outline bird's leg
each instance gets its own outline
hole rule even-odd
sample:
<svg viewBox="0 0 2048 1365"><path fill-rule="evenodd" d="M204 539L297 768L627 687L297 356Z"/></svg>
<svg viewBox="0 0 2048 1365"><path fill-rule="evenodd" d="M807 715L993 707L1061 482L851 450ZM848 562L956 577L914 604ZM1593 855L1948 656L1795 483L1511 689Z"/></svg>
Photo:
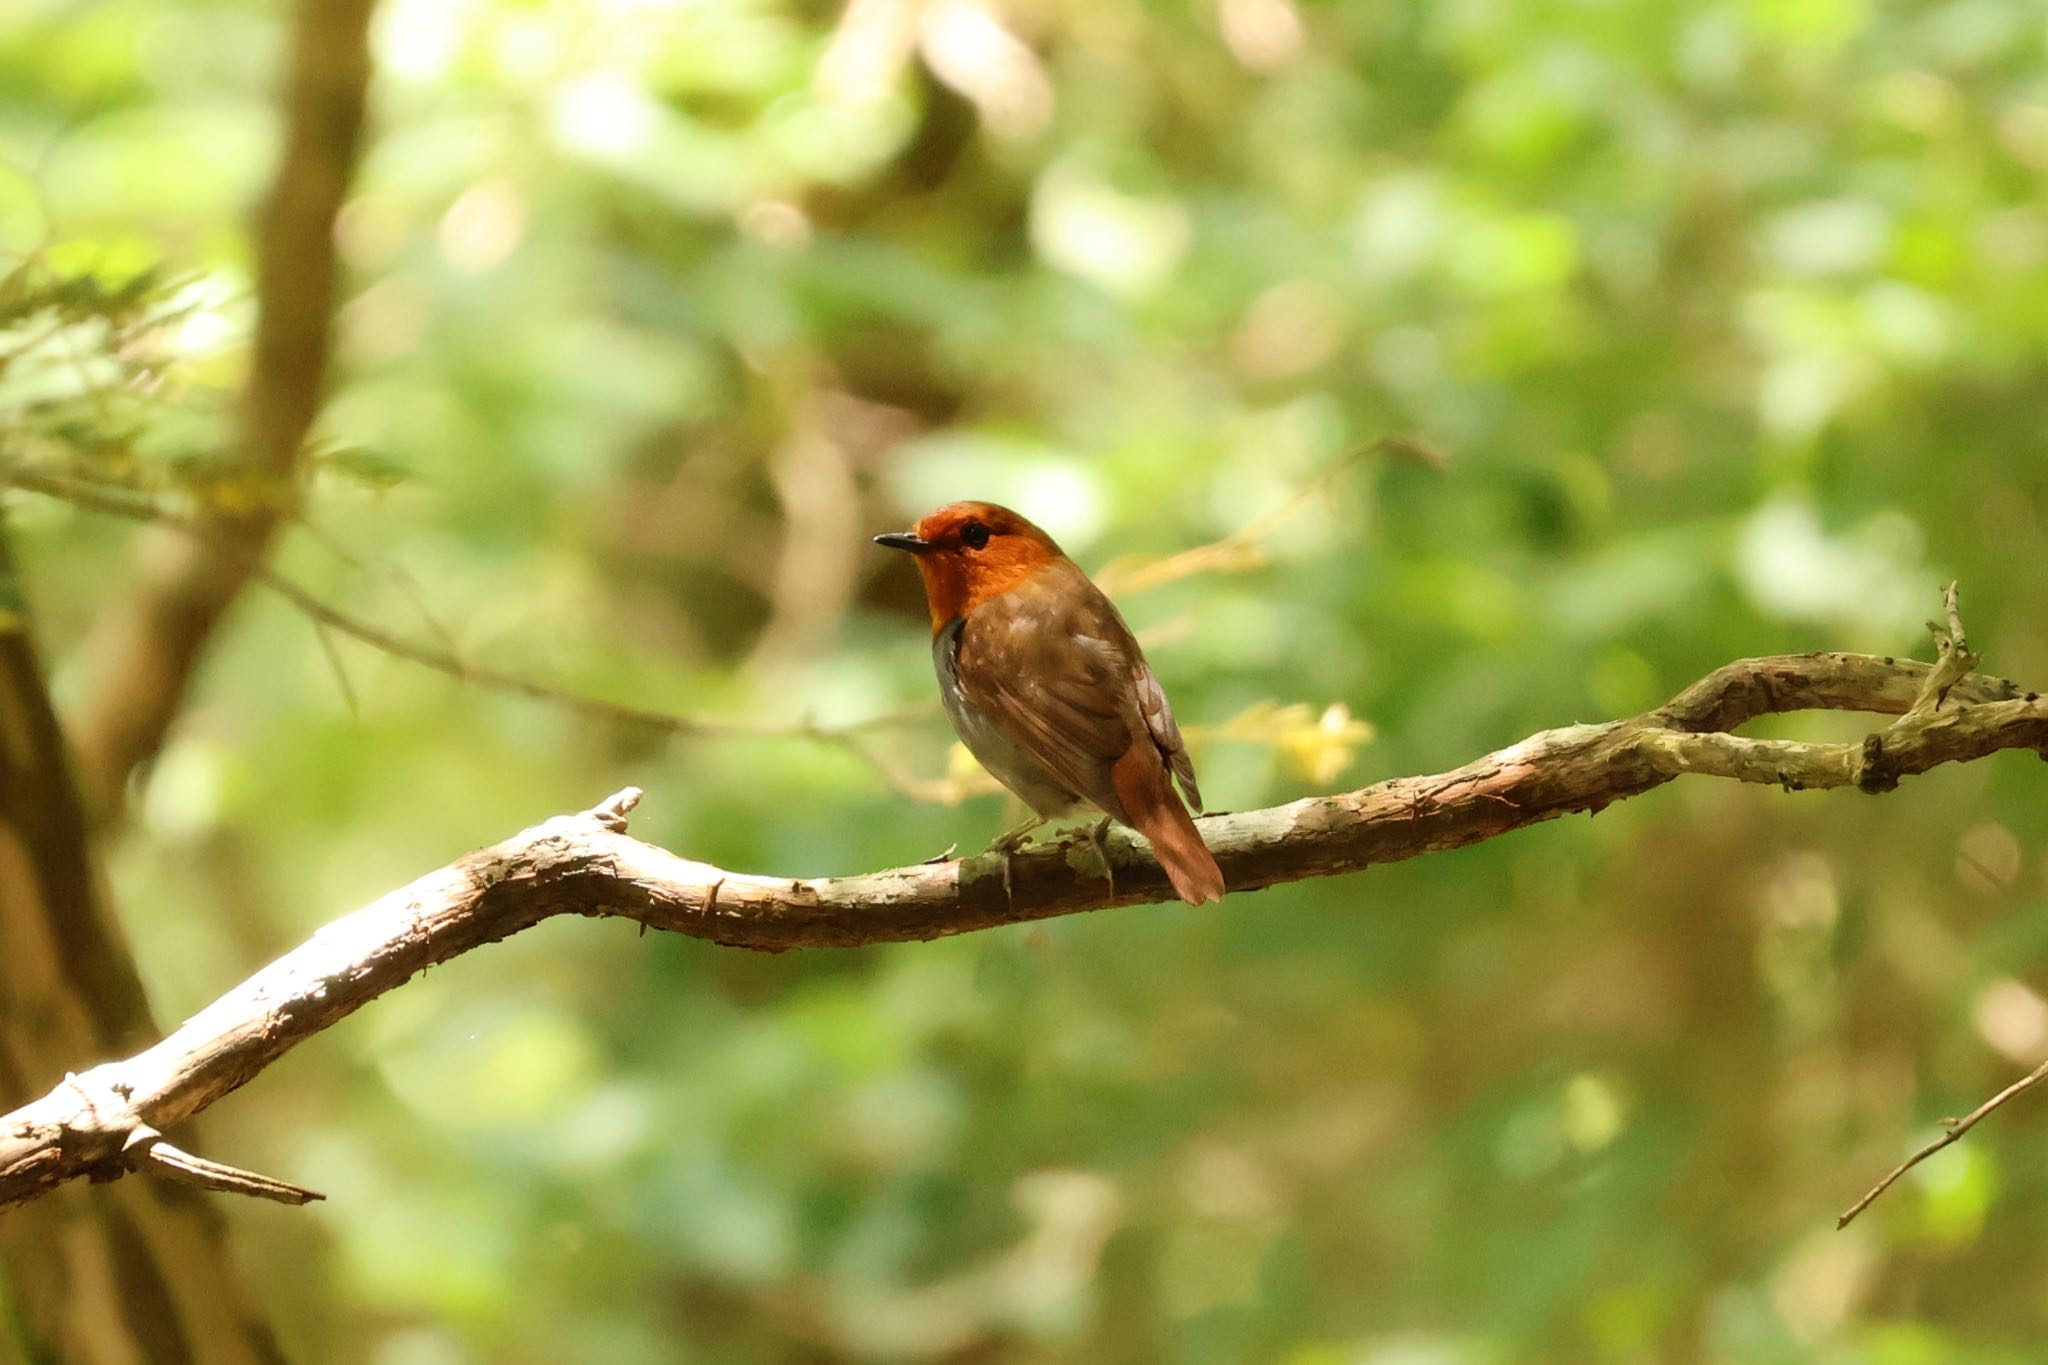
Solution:
<svg viewBox="0 0 2048 1365"><path fill-rule="evenodd" d="M1114 868L1107 851L1105 837L1112 823L1112 817L1105 816L1100 820L1090 825L1086 837L1100 859L1108 885L1110 899L1114 901L1116 894Z"/></svg>
<svg viewBox="0 0 2048 1365"><path fill-rule="evenodd" d="M1020 849L1030 834L1046 822L1046 817L1035 815L1029 819L996 836L988 846L988 851L1003 853L1006 857Z"/></svg>
<svg viewBox="0 0 2048 1365"><path fill-rule="evenodd" d="M1035 815L1028 820L997 836L988 847L988 851L997 853L1001 856L1006 905L1014 909L1014 900L1012 874L1012 858L1031 833L1045 823L1046 817Z"/></svg>

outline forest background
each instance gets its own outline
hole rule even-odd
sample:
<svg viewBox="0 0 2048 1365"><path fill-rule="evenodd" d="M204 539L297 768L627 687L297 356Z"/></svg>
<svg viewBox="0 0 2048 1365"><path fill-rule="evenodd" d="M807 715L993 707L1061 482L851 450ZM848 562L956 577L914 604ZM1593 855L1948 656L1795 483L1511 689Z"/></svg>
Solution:
<svg viewBox="0 0 2048 1365"><path fill-rule="evenodd" d="M2037 0L1541 0L519 3L514 0L17 0L0 15L0 462L45 484L6 496L6 529L55 710L68 722L98 857L156 1026L173 1024L324 923L470 848L637 783L635 833L695 859L795 877L874 870L985 842L1008 818L937 713L915 576L866 540L953 496L994 497L1034 515L1119 596L1187 725L1212 805L1234 811L1454 765L1546 727L1637 713L1731 658L1813 648L1928 657L1925 620L1952 578L1992 672L2048 686L2048 7ZM306 1046L206 1117L207 1152L324 1190L301 1211L220 1197L186 1212L233 1251L233 1287L183 1288L165 1237L140 1241L189 1315L209 1291L236 1311L190 1338L200 1356L415 1365L476 1361L1838 1362L2033 1361L2048 1329L2048 1117L2020 1103L1926 1165L1846 1232L1835 1214L1913 1145L2048 1055L2048 770L2010 754L1938 771L1880 799L1690 779L1601 813L1359 875L886 948L756 955L598 921L557 922L431 973ZM114 1360L150 1272L106 1249L134 1180L0 1217L0 1354ZM318 599L472 666L759 732L668 735L455 678L323 628L258 582L218 583L218 619L156 614L191 545L56 495L48 480L227 526ZM155 1032L130 1001L38 1005L18 981L0 995L0 1030L79 1012L79 1040L4 1078L19 1101ZM1754 732L1853 739L1867 722L1820 715ZM183 630L190 661L125 646Z"/></svg>

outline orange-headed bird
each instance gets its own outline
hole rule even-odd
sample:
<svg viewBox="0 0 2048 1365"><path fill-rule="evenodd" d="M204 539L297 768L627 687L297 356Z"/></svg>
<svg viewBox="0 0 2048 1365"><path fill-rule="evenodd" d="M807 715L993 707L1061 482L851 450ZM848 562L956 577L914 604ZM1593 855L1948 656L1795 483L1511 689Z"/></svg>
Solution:
<svg viewBox="0 0 2048 1365"><path fill-rule="evenodd" d="M876 543L913 553L926 589L933 630L933 655L944 707L959 738L978 761L1044 821L1092 806L1146 836L1180 898L1193 905L1222 898L1223 875L1173 786L1175 779L1194 810L1202 808L1193 766L1165 694L1134 637L1113 604L1037 525L1009 509L987 502L957 502L923 516L912 532L876 536Z"/></svg>

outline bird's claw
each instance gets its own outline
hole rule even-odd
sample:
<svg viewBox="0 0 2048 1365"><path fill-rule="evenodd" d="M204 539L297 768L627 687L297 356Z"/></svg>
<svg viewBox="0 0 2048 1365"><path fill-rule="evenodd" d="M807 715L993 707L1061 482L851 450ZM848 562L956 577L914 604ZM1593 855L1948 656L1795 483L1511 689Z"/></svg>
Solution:
<svg viewBox="0 0 2048 1365"><path fill-rule="evenodd" d="M1032 832L1045 822L1041 816L1001 833L992 840L985 851L1001 857L1006 906L1014 912L1014 893L1012 869L1012 858L1028 841Z"/></svg>
<svg viewBox="0 0 2048 1365"><path fill-rule="evenodd" d="M1005 832L991 841L985 851L1000 854L1006 858L1020 851L1030 841L1031 835L1036 826L1031 826Z"/></svg>
<svg viewBox="0 0 2048 1365"><path fill-rule="evenodd" d="M923 860L921 864L927 866L940 864L953 860L959 845L955 842L950 844L944 851Z"/></svg>
<svg viewBox="0 0 2048 1365"><path fill-rule="evenodd" d="M1105 840L1112 821L1110 817L1106 817L1089 826L1086 838L1102 863L1111 901L1115 899L1116 887L1113 863L1109 856Z"/></svg>

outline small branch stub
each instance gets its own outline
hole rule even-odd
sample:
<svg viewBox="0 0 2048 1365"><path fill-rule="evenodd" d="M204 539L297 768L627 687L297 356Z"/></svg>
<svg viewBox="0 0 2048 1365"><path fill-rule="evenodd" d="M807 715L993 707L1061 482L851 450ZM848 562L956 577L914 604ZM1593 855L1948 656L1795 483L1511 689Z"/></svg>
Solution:
<svg viewBox="0 0 2048 1365"><path fill-rule="evenodd" d="M1917 720L1938 710L1957 681L1973 672L1980 661L1969 648L1960 615L1957 585L1953 580L1943 588L1944 622L1927 622L1935 642L1937 659L1913 705L1900 723Z"/></svg>
<svg viewBox="0 0 2048 1365"><path fill-rule="evenodd" d="M585 814L613 832L622 833L626 830L630 813L638 806L644 794L641 788L629 786L594 806Z"/></svg>
<svg viewBox="0 0 2048 1365"><path fill-rule="evenodd" d="M122 1146L127 1169L144 1170L179 1183L218 1192L235 1193L296 1206L325 1199L325 1195L301 1186L196 1156L164 1141L161 1134L147 1124L137 1123Z"/></svg>

